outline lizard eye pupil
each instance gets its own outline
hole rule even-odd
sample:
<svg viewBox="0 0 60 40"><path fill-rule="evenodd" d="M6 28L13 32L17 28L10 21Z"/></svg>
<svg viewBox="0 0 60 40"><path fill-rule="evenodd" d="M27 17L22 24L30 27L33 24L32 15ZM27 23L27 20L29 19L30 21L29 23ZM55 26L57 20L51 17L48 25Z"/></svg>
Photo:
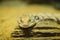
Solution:
<svg viewBox="0 0 60 40"><path fill-rule="evenodd" d="M39 17L37 16L34 17L36 18L34 19L39 20Z"/></svg>

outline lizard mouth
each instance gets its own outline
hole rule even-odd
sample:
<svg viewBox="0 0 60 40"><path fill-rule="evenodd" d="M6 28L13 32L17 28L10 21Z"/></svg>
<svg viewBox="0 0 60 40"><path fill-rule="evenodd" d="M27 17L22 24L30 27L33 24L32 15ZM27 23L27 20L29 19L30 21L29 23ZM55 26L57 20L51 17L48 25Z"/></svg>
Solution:
<svg viewBox="0 0 60 40"><path fill-rule="evenodd" d="M23 26L19 25L19 27L24 28L34 28L32 27L36 26L36 22L35 24L30 26L29 24L29 26L27 25Z"/></svg>

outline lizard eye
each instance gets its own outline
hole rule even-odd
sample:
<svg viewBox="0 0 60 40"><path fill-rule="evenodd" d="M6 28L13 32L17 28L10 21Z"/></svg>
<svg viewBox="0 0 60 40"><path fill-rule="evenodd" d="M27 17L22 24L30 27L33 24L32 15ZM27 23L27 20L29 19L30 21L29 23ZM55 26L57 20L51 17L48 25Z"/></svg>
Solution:
<svg viewBox="0 0 60 40"><path fill-rule="evenodd" d="M39 20L39 17L37 16L34 17L36 18L34 19Z"/></svg>
<svg viewBox="0 0 60 40"><path fill-rule="evenodd" d="M39 16L34 16L34 18L35 22L39 22L40 19Z"/></svg>
<svg viewBox="0 0 60 40"><path fill-rule="evenodd" d="M39 16L34 15L30 18L36 21L37 23L40 19Z"/></svg>

